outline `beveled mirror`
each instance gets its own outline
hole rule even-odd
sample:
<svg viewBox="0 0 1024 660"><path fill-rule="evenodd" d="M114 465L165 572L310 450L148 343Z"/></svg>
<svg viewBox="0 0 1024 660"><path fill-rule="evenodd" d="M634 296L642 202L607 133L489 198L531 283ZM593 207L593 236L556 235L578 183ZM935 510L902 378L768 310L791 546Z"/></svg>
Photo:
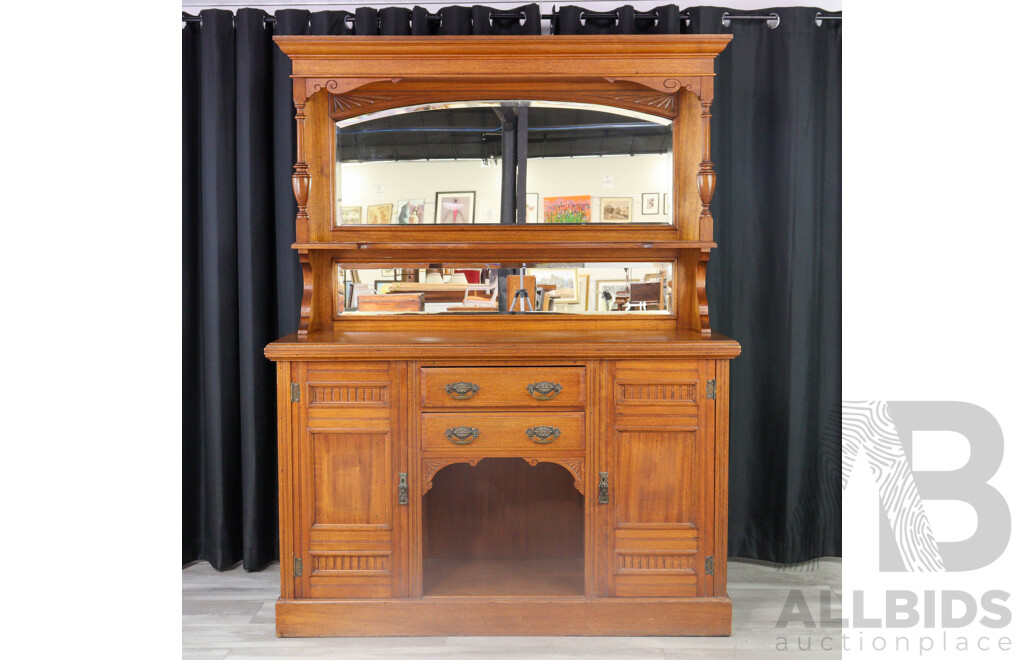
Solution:
<svg viewBox="0 0 1024 660"><path fill-rule="evenodd" d="M672 150L672 123L669 119L615 107L581 103L519 100L488 100L446 103L432 103L389 109L336 122L334 226L372 225L617 224L671 224Z"/></svg>
<svg viewBox="0 0 1024 660"><path fill-rule="evenodd" d="M510 314L514 315L571 314L616 314L671 316L673 308L674 265L671 261L655 262L518 263L455 261L442 263L399 263L385 265L336 263L335 315L410 314Z"/></svg>

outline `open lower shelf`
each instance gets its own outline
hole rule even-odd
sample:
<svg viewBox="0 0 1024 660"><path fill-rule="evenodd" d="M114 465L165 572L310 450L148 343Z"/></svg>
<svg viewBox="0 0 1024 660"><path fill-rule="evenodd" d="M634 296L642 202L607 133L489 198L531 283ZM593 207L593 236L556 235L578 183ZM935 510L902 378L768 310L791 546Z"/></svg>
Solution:
<svg viewBox="0 0 1024 660"><path fill-rule="evenodd" d="M423 593L425 597L521 596L584 596L584 567L583 558L575 559L428 559L424 561Z"/></svg>

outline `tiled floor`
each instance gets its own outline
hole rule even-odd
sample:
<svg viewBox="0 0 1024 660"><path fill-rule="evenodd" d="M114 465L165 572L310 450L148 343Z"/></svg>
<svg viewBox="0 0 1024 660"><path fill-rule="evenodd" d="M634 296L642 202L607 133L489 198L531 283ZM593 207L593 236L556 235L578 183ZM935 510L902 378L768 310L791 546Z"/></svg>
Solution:
<svg viewBox="0 0 1024 660"><path fill-rule="evenodd" d="M820 598L833 598L833 618L840 617L841 559L824 559L797 565L781 566L746 560L729 560L729 593L734 602L733 636L724 638L662 637L475 637L278 639L274 632L274 603L279 595L277 564L261 572L248 573L239 568L219 573L204 561L185 567L182 579L183 657L188 659L295 658L612 658L725 658L732 659L839 658L841 645L838 629L808 629L793 623L783 630L775 626L792 589L800 591L814 617L818 615ZM780 639L786 639L788 650L779 650Z"/></svg>

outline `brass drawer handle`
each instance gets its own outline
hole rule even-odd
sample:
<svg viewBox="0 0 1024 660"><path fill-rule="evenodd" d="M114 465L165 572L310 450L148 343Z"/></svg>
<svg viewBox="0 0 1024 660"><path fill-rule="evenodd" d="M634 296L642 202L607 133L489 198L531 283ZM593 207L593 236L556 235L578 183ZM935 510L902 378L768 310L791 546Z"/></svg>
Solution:
<svg viewBox="0 0 1024 660"><path fill-rule="evenodd" d="M475 395L480 389L479 385L466 382L449 383L445 386L445 390L452 398L461 400L468 399Z"/></svg>
<svg viewBox="0 0 1024 660"><path fill-rule="evenodd" d="M560 384L545 381L528 385L526 389L535 399L542 400L548 400L553 398L563 389Z"/></svg>
<svg viewBox="0 0 1024 660"><path fill-rule="evenodd" d="M557 427L545 426L538 426L526 429L526 435L532 439L535 443L542 444L546 444L550 443L560 435L561 431Z"/></svg>
<svg viewBox="0 0 1024 660"><path fill-rule="evenodd" d="M462 445L470 443L479 436L479 429L463 426L447 429L446 434L447 438L453 443Z"/></svg>

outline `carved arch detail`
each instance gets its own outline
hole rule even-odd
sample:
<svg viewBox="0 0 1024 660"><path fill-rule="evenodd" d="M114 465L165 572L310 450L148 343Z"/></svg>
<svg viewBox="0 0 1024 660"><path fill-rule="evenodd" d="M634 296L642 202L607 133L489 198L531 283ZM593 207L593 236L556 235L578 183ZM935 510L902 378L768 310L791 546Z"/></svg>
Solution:
<svg viewBox="0 0 1024 660"><path fill-rule="evenodd" d="M692 76L669 77L649 76L605 77L605 80L611 83L622 81L634 82L657 92L674 94L680 91L688 91L692 93L704 104L710 105L714 99L713 77L697 75Z"/></svg>
<svg viewBox="0 0 1024 660"><path fill-rule="evenodd" d="M608 83L629 82L638 84L653 91L631 90L600 92L591 92L590 96L619 100L633 105L648 106L670 111L675 105L674 95L681 90L689 91L695 94L702 103L710 105L714 97L713 78L704 76L661 77L651 76L630 76L628 77L604 77ZM346 104L345 98L351 101L354 106L369 106L391 100L393 96L377 94L354 95L350 93L361 87L375 83L386 82L396 83L401 82L403 78L304 78L305 98L309 97L323 89L328 90L333 97L340 97L340 102ZM400 92L397 96L413 96L412 92ZM297 103L303 103L306 99L295 98Z"/></svg>
<svg viewBox="0 0 1024 660"><path fill-rule="evenodd" d="M467 463L471 466L476 466L483 457L468 458L464 457L444 457L440 458L429 458L423 460L422 494L425 495L433 486L432 479L441 469L449 465L460 463Z"/></svg>
<svg viewBox="0 0 1024 660"><path fill-rule="evenodd" d="M329 113L332 120L337 121L381 110L410 105L415 105L420 102L420 95L409 92L397 92L386 94L353 94L349 93L343 94L331 92L330 97Z"/></svg>
<svg viewBox="0 0 1024 660"><path fill-rule="evenodd" d="M567 469L574 478L574 487L581 495L585 495L583 476L584 470L582 459L574 459L539 457L522 457L530 466L535 466L540 462L552 463L560 465Z"/></svg>
<svg viewBox="0 0 1024 660"><path fill-rule="evenodd" d="M344 115L351 114L352 110L363 108L368 108L380 104L389 102L396 99L393 95L371 94L338 94L332 93L330 96L331 101L330 106L330 111L332 115L339 114Z"/></svg>
<svg viewBox="0 0 1024 660"><path fill-rule="evenodd" d="M672 118L678 113L680 91L687 91L694 94L703 106L710 107L713 97L713 77L696 75L674 77L640 76L602 78L608 85L582 85L578 88L553 90L548 81L539 81L536 89L517 89L515 97L525 99L602 103ZM394 87L376 85L362 93L356 93L357 88L376 83L386 82L399 83L403 78L331 79L306 78L305 91L309 96L325 88L330 94L329 116L336 121L376 111L436 101L438 97L436 91L417 85L409 87L399 85ZM470 101L475 100L490 100L496 97L493 89L465 90L446 96L446 100Z"/></svg>
<svg viewBox="0 0 1024 660"><path fill-rule="evenodd" d="M677 98L675 94L644 90L624 90L605 93L596 92L589 95L595 99L613 101L617 105L629 105L641 110L659 110L667 114L674 114L676 110L676 102Z"/></svg>
<svg viewBox="0 0 1024 660"><path fill-rule="evenodd" d="M358 88L372 83L383 82L398 82L402 79L398 77L368 78L310 78L304 78L304 90L306 98L324 89L328 90L331 94L344 94Z"/></svg>
<svg viewBox="0 0 1024 660"><path fill-rule="evenodd" d="M592 103L624 108L668 118L674 118L678 111L677 94L657 92L643 89L626 89L619 91L576 90L570 92L555 92L544 90L521 91L516 93L517 98L558 102ZM422 91L398 91L388 93L344 94L331 93L329 110L332 121L338 121L373 112L437 101L434 94ZM451 96L450 101L492 100L496 94L486 91L464 93Z"/></svg>
<svg viewBox="0 0 1024 660"><path fill-rule="evenodd" d="M456 463L465 463L475 467L484 457L439 457L424 459L422 463L423 470L422 475L422 494L425 495L433 486L433 477L443 468ZM536 466L540 462L558 464L565 468L573 477L574 481L573 486L581 494L585 494L583 478L584 474L583 459L578 459L551 457L522 457L530 466Z"/></svg>

